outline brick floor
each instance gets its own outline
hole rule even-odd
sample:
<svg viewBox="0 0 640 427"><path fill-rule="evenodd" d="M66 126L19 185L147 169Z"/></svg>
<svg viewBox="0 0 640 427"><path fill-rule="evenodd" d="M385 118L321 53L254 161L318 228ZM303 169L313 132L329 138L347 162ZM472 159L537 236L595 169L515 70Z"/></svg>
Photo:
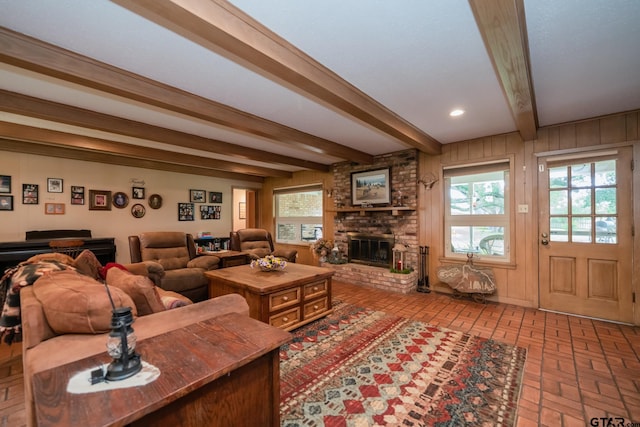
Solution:
<svg viewBox="0 0 640 427"><path fill-rule="evenodd" d="M525 347L528 351L517 418L517 427L542 426L588 426L590 418L621 417L627 422L640 423L640 328L547 312L512 305L492 303L483 304L467 299L454 299L447 295L413 293L404 295L373 288L348 284L335 281L334 286L334 299L393 313L448 328ZM20 344L0 344L0 427L19 427L25 425L22 369Z"/></svg>

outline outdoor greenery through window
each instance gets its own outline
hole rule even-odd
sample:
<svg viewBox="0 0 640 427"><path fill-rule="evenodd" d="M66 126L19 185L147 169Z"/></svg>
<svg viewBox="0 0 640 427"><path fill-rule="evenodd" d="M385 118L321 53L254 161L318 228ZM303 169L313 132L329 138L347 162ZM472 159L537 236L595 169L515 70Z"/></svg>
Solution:
<svg viewBox="0 0 640 427"><path fill-rule="evenodd" d="M297 244L314 242L323 236L323 194L321 186L311 186L292 189L275 190L274 195L275 199L276 241L280 243L286 243Z"/></svg>
<svg viewBox="0 0 640 427"><path fill-rule="evenodd" d="M466 258L469 253L498 261L509 261L509 235L510 231L509 198L509 162L501 163L445 170L445 252L446 256Z"/></svg>
<svg viewBox="0 0 640 427"><path fill-rule="evenodd" d="M558 242L617 244L617 190L616 159L591 162L580 162L575 164L549 167L549 174L550 240Z"/></svg>

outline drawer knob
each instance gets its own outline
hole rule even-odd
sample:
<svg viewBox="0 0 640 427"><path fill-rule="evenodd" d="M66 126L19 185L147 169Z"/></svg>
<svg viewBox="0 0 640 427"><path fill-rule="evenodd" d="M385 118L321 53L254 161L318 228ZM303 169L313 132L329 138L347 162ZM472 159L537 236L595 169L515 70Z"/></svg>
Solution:
<svg viewBox="0 0 640 427"><path fill-rule="evenodd" d="M318 310L318 305L314 305L313 308L314 310Z"/></svg>
<svg viewBox="0 0 640 427"><path fill-rule="evenodd" d="M318 289L317 285L316 287L315 285L312 289L313 291L317 291Z"/></svg>
<svg viewBox="0 0 640 427"><path fill-rule="evenodd" d="M288 322L289 321L288 317L284 317L283 320L283 322Z"/></svg>
<svg viewBox="0 0 640 427"><path fill-rule="evenodd" d="M285 302L289 300L288 296L284 296L282 299L284 302L285 300Z"/></svg>

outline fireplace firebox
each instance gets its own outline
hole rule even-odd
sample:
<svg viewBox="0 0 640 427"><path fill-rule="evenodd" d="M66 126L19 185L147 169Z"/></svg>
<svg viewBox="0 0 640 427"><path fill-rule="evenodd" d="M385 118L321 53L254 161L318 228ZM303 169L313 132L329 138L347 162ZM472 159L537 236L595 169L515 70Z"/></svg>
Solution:
<svg viewBox="0 0 640 427"><path fill-rule="evenodd" d="M347 233L348 245L348 262L380 267L391 268L392 261L392 251L395 241L393 234L369 234L354 232Z"/></svg>

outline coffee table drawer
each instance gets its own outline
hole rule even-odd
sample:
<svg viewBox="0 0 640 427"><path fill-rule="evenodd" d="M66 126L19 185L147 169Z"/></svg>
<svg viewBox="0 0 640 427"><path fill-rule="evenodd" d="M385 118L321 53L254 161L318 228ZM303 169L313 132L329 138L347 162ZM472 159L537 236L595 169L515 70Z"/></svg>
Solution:
<svg viewBox="0 0 640 427"><path fill-rule="evenodd" d="M304 318L306 319L314 316L326 311L328 308L328 298L326 297L308 303L304 305Z"/></svg>
<svg viewBox="0 0 640 427"><path fill-rule="evenodd" d="M321 281L315 282L304 286L304 299L306 300L323 295L327 293L328 286L326 279Z"/></svg>
<svg viewBox="0 0 640 427"><path fill-rule="evenodd" d="M269 325L280 328L286 328L291 325L293 325L301 321L300 310L299 306L284 312L269 317Z"/></svg>
<svg viewBox="0 0 640 427"><path fill-rule="evenodd" d="M301 300L301 291L300 287L294 287L296 288L289 289L276 293L269 295L269 311L271 312L299 303Z"/></svg>

